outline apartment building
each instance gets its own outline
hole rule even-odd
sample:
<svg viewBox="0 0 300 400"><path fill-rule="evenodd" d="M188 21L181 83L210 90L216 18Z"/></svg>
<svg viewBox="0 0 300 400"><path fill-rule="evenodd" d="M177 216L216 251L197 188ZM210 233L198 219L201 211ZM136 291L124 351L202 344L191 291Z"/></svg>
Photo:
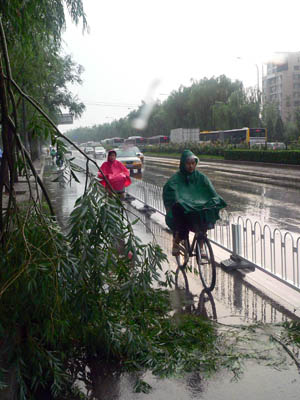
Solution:
<svg viewBox="0 0 300 400"><path fill-rule="evenodd" d="M283 53L277 53L272 61L266 65L266 74L263 78L262 81L263 101L277 104L283 121L294 119L294 112L296 108L300 108L300 52L285 52Z"/></svg>

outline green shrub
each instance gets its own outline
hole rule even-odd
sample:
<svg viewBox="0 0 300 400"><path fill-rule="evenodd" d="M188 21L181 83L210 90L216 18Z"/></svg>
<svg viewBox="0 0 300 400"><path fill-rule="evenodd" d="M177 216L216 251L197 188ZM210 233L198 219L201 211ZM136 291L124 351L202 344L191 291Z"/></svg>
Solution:
<svg viewBox="0 0 300 400"><path fill-rule="evenodd" d="M289 164L300 165L300 151L298 150L249 150L233 149L231 150L226 150L224 153L224 158L227 160L250 161L255 162L274 163Z"/></svg>
<svg viewBox="0 0 300 400"><path fill-rule="evenodd" d="M207 144L191 143L170 143L168 144L151 146L147 146L143 149L146 154L148 152L166 154L181 154L184 150L188 148L195 154L199 156L203 155L220 156L224 156L224 151L226 147L220 144L215 144L211 143Z"/></svg>

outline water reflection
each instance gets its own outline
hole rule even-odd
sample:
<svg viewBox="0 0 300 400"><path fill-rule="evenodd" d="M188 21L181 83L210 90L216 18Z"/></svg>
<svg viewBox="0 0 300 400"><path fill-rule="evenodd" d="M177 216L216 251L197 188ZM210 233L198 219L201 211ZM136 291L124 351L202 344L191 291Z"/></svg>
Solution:
<svg viewBox="0 0 300 400"><path fill-rule="evenodd" d="M198 306L196 310L196 314L202 316L203 318L217 321L217 312L215 303L214 298L212 292L203 289L201 293L200 294L199 299Z"/></svg>
<svg viewBox="0 0 300 400"><path fill-rule="evenodd" d="M238 271L227 272L217 266L217 273L216 286L212 294L214 299L215 306L218 319L225 323L231 324L235 323L242 324L249 324L259 322L268 323L283 322L292 319L298 319L295 315L257 289L249 283L244 280L242 275ZM168 257L168 264L165 265L165 269L171 269L175 273L177 266L175 259L171 254L171 246L172 242L170 232L144 214L139 214L142 222L138 228L140 235L143 230L147 234L153 233L153 236L148 236L148 241L154 237L166 253ZM188 281L188 285L185 284L183 275L180 271L181 282L178 286L183 294L187 291L190 293L188 301L192 298L199 304L200 294L203 288L199 277L192 272L186 270L186 276ZM194 257L189 260L190 271L194 271L196 264ZM190 306L186 303L182 305L187 311ZM134 215L138 211L134 209ZM127 206L131 209L130 205ZM199 307L194 305L195 308Z"/></svg>
<svg viewBox="0 0 300 400"><path fill-rule="evenodd" d="M174 315L180 316L182 314L191 314L196 315L202 318L217 321L217 311L216 306L212 292L203 289L199 295L192 294L189 290L175 288L175 290L170 292L170 297L172 306L175 311Z"/></svg>

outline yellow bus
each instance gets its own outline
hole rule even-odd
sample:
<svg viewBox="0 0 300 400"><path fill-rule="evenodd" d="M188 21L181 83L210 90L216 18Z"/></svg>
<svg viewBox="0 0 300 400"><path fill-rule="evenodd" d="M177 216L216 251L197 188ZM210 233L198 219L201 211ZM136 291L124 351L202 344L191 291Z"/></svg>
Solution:
<svg viewBox="0 0 300 400"><path fill-rule="evenodd" d="M245 127L243 128L230 130L208 131L200 131L199 138L200 142L211 142L218 141L222 143L238 144L245 143L249 145L250 147L254 145L265 145L267 141L267 128L251 128Z"/></svg>

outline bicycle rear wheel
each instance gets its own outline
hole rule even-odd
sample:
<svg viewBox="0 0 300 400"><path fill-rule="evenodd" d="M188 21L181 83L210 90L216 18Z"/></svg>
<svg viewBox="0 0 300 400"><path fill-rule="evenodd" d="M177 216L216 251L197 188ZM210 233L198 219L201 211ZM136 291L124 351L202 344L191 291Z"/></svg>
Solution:
<svg viewBox="0 0 300 400"><path fill-rule="evenodd" d="M196 247L196 257L199 275L203 285L205 289L211 291L214 289L216 282L216 267L215 263L214 256L211 245L207 236L197 240Z"/></svg>
<svg viewBox="0 0 300 400"><path fill-rule="evenodd" d="M187 240L185 240L180 243L180 254L176 256L175 256L177 264L177 267L175 275L175 287L179 289L183 289L187 291L189 291L189 286L187 277L186 272L186 266L188 262L189 258L188 249L188 244Z"/></svg>

